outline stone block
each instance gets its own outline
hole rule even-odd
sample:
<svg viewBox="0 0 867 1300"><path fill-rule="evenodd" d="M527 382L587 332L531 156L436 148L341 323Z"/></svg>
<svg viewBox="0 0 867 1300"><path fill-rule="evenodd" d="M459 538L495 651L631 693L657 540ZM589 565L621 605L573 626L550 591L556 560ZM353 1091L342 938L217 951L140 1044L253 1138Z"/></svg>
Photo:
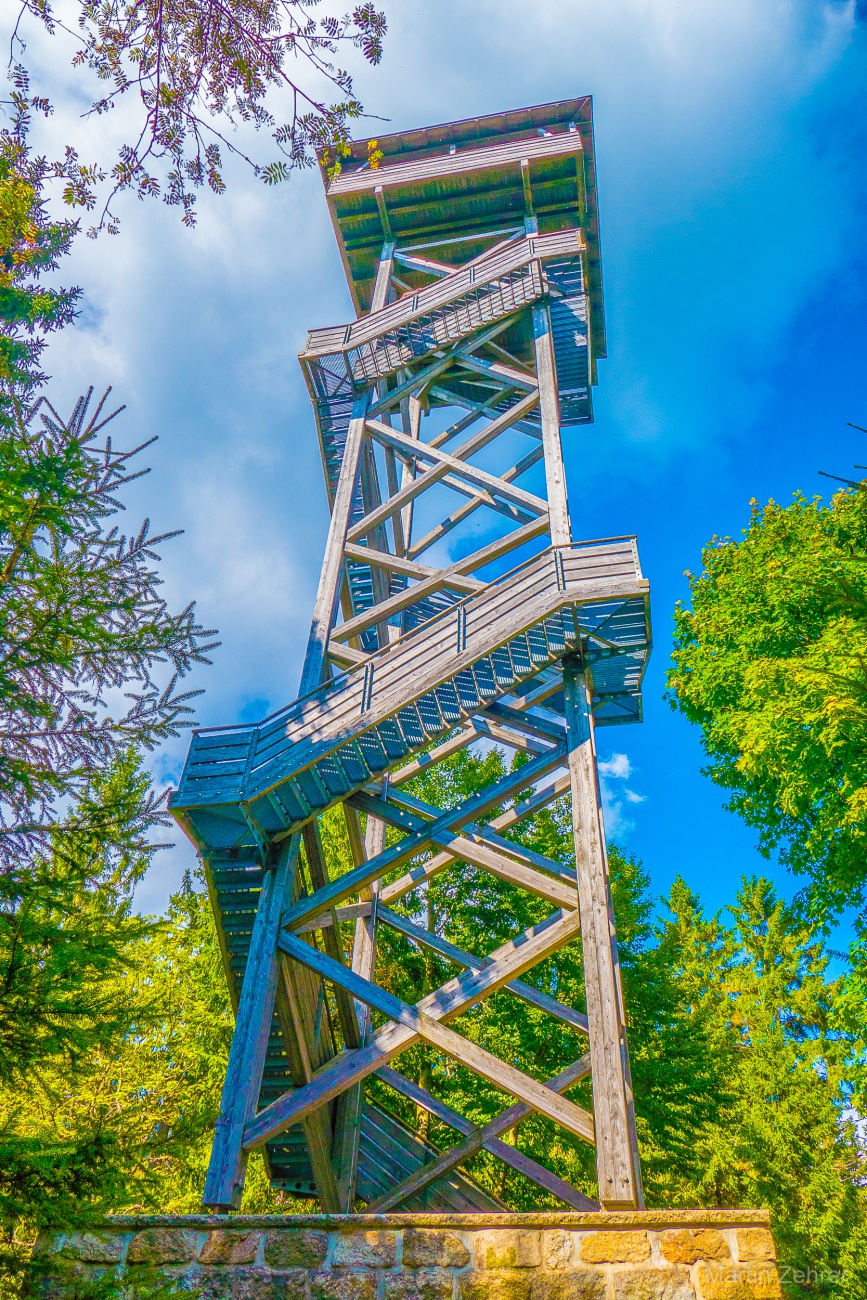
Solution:
<svg viewBox="0 0 867 1300"><path fill-rule="evenodd" d="M618 1272L613 1275L614 1291L615 1300L695 1300L695 1291L690 1280L688 1272L684 1269L648 1269Z"/></svg>
<svg viewBox="0 0 867 1300"><path fill-rule="evenodd" d="M189 1278L184 1287L200 1300L304 1300L304 1272L291 1275L272 1274L266 1269L233 1265L204 1269ZM284 1279L291 1277L292 1281L288 1284Z"/></svg>
<svg viewBox="0 0 867 1300"><path fill-rule="evenodd" d="M251 1264L255 1261L261 1237L260 1231L246 1232L241 1230L219 1229L209 1234L199 1256L200 1264Z"/></svg>
<svg viewBox="0 0 867 1300"><path fill-rule="evenodd" d="M625 1263L640 1262L650 1257L650 1245L647 1233L643 1231L601 1231L586 1234L581 1241L580 1253L582 1261L589 1263Z"/></svg>
<svg viewBox="0 0 867 1300"><path fill-rule="evenodd" d="M476 1267L482 1269L534 1268L541 1264L541 1232L530 1229L504 1229L479 1232L476 1241Z"/></svg>
<svg viewBox="0 0 867 1300"><path fill-rule="evenodd" d="M544 1233L544 1253L546 1265L550 1269L561 1269L569 1267L575 1254L575 1238L572 1232L560 1230L555 1230Z"/></svg>
<svg viewBox="0 0 867 1300"><path fill-rule="evenodd" d="M697 1275L701 1300L781 1300L782 1292L776 1268L772 1265L758 1263L738 1265L717 1263L703 1263L698 1266Z"/></svg>
<svg viewBox="0 0 867 1300"><path fill-rule="evenodd" d="M448 1269L427 1269L402 1271L387 1275L384 1283L383 1300L452 1300L454 1274Z"/></svg>
<svg viewBox="0 0 867 1300"><path fill-rule="evenodd" d="M123 1259L125 1243L123 1235L103 1232L77 1232L67 1237L59 1248L59 1253L66 1258L95 1263L118 1263Z"/></svg>
<svg viewBox="0 0 867 1300"><path fill-rule="evenodd" d="M580 1269L576 1270L565 1270L554 1273L541 1272L533 1276L531 1283L531 1300L604 1300L606 1293L605 1276L603 1272L592 1269Z"/></svg>
<svg viewBox="0 0 867 1300"><path fill-rule="evenodd" d="M413 1269L437 1267L462 1267L469 1263L470 1257L469 1252L459 1238L452 1233L433 1230L423 1230L409 1228L404 1231L403 1262L405 1268Z"/></svg>
<svg viewBox="0 0 867 1300"><path fill-rule="evenodd" d="M322 1266L327 1252L328 1238L326 1232L298 1229L287 1229L283 1230L271 1230L266 1233L264 1257L267 1264L272 1268L285 1269L300 1268L317 1269Z"/></svg>
<svg viewBox="0 0 867 1300"><path fill-rule="evenodd" d="M337 1268L360 1267L385 1268L393 1267L396 1261L396 1233L387 1231L372 1230L340 1232L334 1242L331 1260L332 1266Z"/></svg>
<svg viewBox="0 0 867 1300"><path fill-rule="evenodd" d="M138 1233L133 1237L126 1260L130 1264L179 1264L189 1262L196 1257L198 1246L197 1234L193 1230L166 1228L151 1228Z"/></svg>
<svg viewBox="0 0 867 1300"><path fill-rule="evenodd" d="M737 1251L739 1259L746 1262L761 1261L774 1261L776 1257L775 1245L771 1233L765 1228L740 1228L736 1230Z"/></svg>
<svg viewBox="0 0 867 1300"><path fill-rule="evenodd" d="M530 1300L530 1274L516 1270L507 1272L467 1273L459 1276L459 1300Z"/></svg>
<svg viewBox="0 0 867 1300"><path fill-rule="evenodd" d="M690 1265L702 1260L723 1260L731 1258L728 1245L721 1233L712 1229L684 1229L662 1233L660 1237L660 1248L665 1259L673 1263Z"/></svg>
<svg viewBox="0 0 867 1300"><path fill-rule="evenodd" d="M312 1274L310 1278L310 1292L311 1300L374 1300L376 1285L376 1276L372 1273L357 1273L345 1272L337 1273L326 1271Z"/></svg>
<svg viewBox="0 0 867 1300"><path fill-rule="evenodd" d="M26 1294L37 1300L75 1300L80 1296L114 1294L114 1280L117 1266L92 1264L77 1260L55 1256L34 1278L28 1280Z"/></svg>
<svg viewBox="0 0 867 1300"><path fill-rule="evenodd" d="M274 1286L274 1294L275 1300L305 1300L307 1273L303 1270L295 1270L279 1271L275 1270L270 1275Z"/></svg>

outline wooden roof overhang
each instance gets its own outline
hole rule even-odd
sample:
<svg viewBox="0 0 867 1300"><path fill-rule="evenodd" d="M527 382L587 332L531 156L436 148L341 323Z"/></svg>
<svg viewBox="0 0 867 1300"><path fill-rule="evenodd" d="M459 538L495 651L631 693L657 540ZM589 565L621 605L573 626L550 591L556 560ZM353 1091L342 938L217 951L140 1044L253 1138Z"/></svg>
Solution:
<svg viewBox="0 0 867 1300"><path fill-rule="evenodd" d="M594 358L606 355L591 97L584 97L374 138L381 156L378 167L369 165L371 140L352 141L336 175L329 176L329 158L320 158L328 205L355 309L359 315L370 310L372 290L384 240L393 239L402 249L451 239L454 244L431 251L430 255L459 266L485 251L493 241L479 237L521 228L531 206L541 234L580 227L586 243L592 348Z"/></svg>

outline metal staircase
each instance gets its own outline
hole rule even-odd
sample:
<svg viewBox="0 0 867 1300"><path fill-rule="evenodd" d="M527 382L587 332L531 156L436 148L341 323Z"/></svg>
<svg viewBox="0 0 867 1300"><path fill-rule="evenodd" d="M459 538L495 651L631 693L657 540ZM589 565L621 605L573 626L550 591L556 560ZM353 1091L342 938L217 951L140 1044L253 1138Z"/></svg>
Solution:
<svg viewBox="0 0 867 1300"><path fill-rule="evenodd" d="M639 1205L642 1191L595 759L593 727L641 720L641 683L650 647L648 596L633 538L572 542L559 430L591 420L590 387L604 345L588 99L380 139L381 165L372 169L364 141L326 182L326 193L359 319L349 325L312 331L300 359L313 403L332 518L298 700L259 723L197 731L171 808L201 853L237 1017L204 1204L224 1211L239 1204L248 1154L263 1149L273 1185L344 1211L366 1206L476 1213L504 1208L465 1168L484 1147L559 1201L583 1209L597 1204L501 1138L535 1110L596 1145L601 1203ZM555 907L548 919L491 953L466 953L392 904L417 898L433 875L462 862L525 889ZM561 1020L589 1050L552 1081L537 1081L459 1033L460 1016L499 987ZM481 1131L393 1067L401 1052L419 1040L461 1062L518 1100ZM478 740L523 752L529 760L456 808L438 810L402 789L414 776ZM452 961L461 973L412 1007L376 983L376 935L383 924ZM573 801L577 870L521 847L508 831L568 791ZM585 953L587 1010L565 1006L521 976L580 931ZM383 1085L454 1128L464 1141L444 1155L382 1105ZM323 845L320 818L341 807L355 866L335 872ZM592 1078L595 1118L563 1094L588 1073ZM380 1103L365 1095L365 1080L376 1076Z"/></svg>

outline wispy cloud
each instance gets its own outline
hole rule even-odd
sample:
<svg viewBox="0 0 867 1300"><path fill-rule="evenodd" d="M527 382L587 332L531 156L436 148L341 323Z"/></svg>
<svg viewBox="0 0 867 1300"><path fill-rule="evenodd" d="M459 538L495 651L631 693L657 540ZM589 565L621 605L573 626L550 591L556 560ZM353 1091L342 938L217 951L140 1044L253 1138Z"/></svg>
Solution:
<svg viewBox="0 0 867 1300"><path fill-rule="evenodd" d="M764 369L819 282L843 268L860 245L854 198L862 173L840 161L848 123L863 121L843 72L857 52L852 4L699 0L687 7L672 0L539 0L533 7L514 0L434 0L388 5L391 28L382 67L360 70L357 86L370 111L387 120L360 122L358 131L395 130L585 93L594 93L610 352L601 374L595 431L565 439L576 533L583 534L601 487L631 502L648 484L659 499L657 533L641 540L652 547L673 528L677 513L663 504L673 468L684 454L712 464L734 423L750 423L766 398ZM47 353L55 393L64 405L89 383L110 384L129 408L117 436L130 443L158 431L152 473L129 494L129 518L150 514L159 530L183 526L185 535L164 548L165 595L177 606L197 596L206 625L219 627L224 646L193 684L208 687L198 714L203 723L231 723L256 698L277 706L294 695L328 519L314 426L296 358L308 328L349 319L349 303L318 176L308 172L273 190L230 165L230 193L221 200L203 196L198 228L185 231L172 209L124 200L120 237L79 242L61 277L84 285L88 307L79 327L62 333ZM126 109L83 121L84 98L62 45L30 30L27 53L58 112L36 128L50 157L71 142L88 162L124 136ZM634 828L628 811L643 801L625 753L602 764L609 834L625 835ZM156 907L191 855L184 848L157 867L147 905ZM154 760L159 775L176 773L187 744L178 741ZM851 95L831 132L820 128L836 97ZM804 209L805 177L809 177L809 218Z"/></svg>
<svg viewBox="0 0 867 1300"><path fill-rule="evenodd" d="M638 805L646 802L647 797L622 784L634 776L634 770L627 753L615 752L607 759L598 762L604 816L607 835L612 838L627 838L635 828L635 821L625 812L624 805Z"/></svg>

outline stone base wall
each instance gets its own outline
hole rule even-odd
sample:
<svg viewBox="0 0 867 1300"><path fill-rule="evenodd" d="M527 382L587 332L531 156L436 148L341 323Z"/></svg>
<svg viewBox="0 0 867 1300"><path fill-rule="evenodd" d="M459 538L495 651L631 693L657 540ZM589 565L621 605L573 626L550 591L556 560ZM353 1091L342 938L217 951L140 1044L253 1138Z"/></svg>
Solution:
<svg viewBox="0 0 867 1300"><path fill-rule="evenodd" d="M501 1215L373 1215L116 1217L86 1231L42 1236L34 1249L37 1295L69 1300L116 1296L129 1300L200 1297L204 1300L779 1300L781 1292L768 1216L764 1211L713 1210Z"/></svg>

